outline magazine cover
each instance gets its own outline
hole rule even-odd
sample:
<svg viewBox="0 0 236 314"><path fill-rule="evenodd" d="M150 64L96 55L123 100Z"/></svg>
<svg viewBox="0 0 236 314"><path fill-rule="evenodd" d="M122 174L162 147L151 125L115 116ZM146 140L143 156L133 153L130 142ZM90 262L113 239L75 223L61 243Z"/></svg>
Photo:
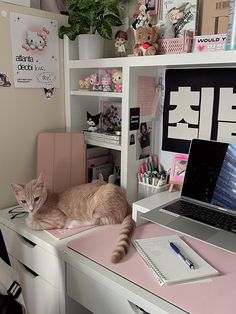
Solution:
<svg viewBox="0 0 236 314"><path fill-rule="evenodd" d="M197 27L198 5L198 0L191 0L187 2L188 1L185 2L181 0L163 0L162 3L160 17L163 21L164 23L169 22L171 26L173 26L174 34L175 32L175 37L179 37L184 34L184 31L189 30L195 32ZM165 25L169 25L169 23L168 24Z"/></svg>
<svg viewBox="0 0 236 314"><path fill-rule="evenodd" d="M102 101L101 104L101 111L102 115L101 124L101 129L104 131L120 131L121 129L121 102Z"/></svg>

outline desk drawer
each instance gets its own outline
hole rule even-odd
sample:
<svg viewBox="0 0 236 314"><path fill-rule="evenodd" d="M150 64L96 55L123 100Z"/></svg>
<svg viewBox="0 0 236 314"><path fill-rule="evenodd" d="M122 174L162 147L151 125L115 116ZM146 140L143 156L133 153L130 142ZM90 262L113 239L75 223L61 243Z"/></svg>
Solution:
<svg viewBox="0 0 236 314"><path fill-rule="evenodd" d="M67 293L70 297L78 302L87 308L95 314L118 314L122 313L129 314L143 313L133 304L129 302L126 298L118 294L117 291L113 291L111 288L101 284L88 276L88 275L69 265L67 265Z"/></svg>
<svg viewBox="0 0 236 314"><path fill-rule="evenodd" d="M25 238L16 232L8 228L1 224L0 226L9 255L10 254L23 264L31 269L56 287L58 287L59 281L59 277L58 270L59 272L58 259L49 253L41 247Z"/></svg>
<svg viewBox="0 0 236 314"><path fill-rule="evenodd" d="M51 285L38 275L27 268L21 263L14 258L13 256L9 255L10 260L12 267L18 271L20 282L22 289L25 303L29 314L56 314L60 313L59 310L59 289L57 289Z"/></svg>

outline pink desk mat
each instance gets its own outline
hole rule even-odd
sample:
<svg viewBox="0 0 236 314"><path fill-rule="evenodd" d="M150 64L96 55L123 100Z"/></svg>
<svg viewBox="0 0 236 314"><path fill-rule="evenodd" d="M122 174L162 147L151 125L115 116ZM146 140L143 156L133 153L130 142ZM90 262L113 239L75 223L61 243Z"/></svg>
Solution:
<svg viewBox="0 0 236 314"><path fill-rule="evenodd" d="M195 283L181 284L160 287L145 263L132 245L126 257L119 264L111 264L110 259L111 253L116 243L120 228L120 225L113 225L97 227L85 234L81 234L80 237L67 243L68 247L121 276L156 295L192 314L229 314L236 313L235 305L236 277L236 254L230 253L208 244L164 227L151 223L147 223L136 228L133 237L135 239L175 234L179 234L196 252L220 272L220 275L209 280Z"/></svg>

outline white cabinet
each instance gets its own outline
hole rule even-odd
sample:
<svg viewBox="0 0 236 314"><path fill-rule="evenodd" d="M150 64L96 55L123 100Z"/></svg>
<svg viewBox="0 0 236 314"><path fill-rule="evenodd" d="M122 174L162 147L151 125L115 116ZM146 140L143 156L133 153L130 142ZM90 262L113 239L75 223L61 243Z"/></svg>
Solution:
<svg viewBox="0 0 236 314"><path fill-rule="evenodd" d="M59 250L63 248L67 240L55 240L48 235L43 231L38 231L32 230L25 226L24 218L16 218L11 220L7 209L0 211L0 227L6 246L12 267L18 271L20 281L26 306L29 314L76 314L74 313L88 314L87 310L82 308L79 304L67 297L65 290L65 263L59 257Z"/></svg>
<svg viewBox="0 0 236 314"><path fill-rule="evenodd" d="M137 143L137 131L130 131L129 125L130 121L130 108L137 107L138 81L138 76L152 76L158 78L159 74L167 68L183 68L206 67L230 67L235 66L236 58L236 51L227 51L203 53L189 53L174 55L167 55L136 57L111 58L92 60L78 60L78 49L76 41L71 41L65 36L64 45L65 83L66 117L67 131L80 131L87 129L86 120L86 112L95 113L99 113L99 102L101 99L118 100L122 101L122 126L121 145L106 144L96 141L90 142L90 144L108 147L120 153L121 177L121 186L126 192L127 199L131 203L137 200L137 172L139 168L140 160L138 160L136 149ZM99 92L79 90L79 79L83 79L88 75L101 69L106 69L110 70L114 68L122 69L122 93L104 92ZM166 161L161 159L171 158L161 153L161 131L160 122L156 123L149 117L140 116L140 122L147 121L152 121L153 125L153 131L152 142L154 149L154 153L158 154L162 163ZM136 145L129 145L130 134L134 134L136 139Z"/></svg>

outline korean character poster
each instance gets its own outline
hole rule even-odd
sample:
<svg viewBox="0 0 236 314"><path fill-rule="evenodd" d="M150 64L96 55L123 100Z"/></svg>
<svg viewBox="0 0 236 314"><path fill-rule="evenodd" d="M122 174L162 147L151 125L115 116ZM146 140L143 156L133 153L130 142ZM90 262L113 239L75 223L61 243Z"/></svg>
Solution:
<svg viewBox="0 0 236 314"><path fill-rule="evenodd" d="M188 153L191 139L196 138L232 143L236 143L236 69L232 68L221 68L217 69L209 68L207 69L185 69L167 70L165 78L165 93L163 119L163 130L162 149L168 151L183 153Z"/></svg>

